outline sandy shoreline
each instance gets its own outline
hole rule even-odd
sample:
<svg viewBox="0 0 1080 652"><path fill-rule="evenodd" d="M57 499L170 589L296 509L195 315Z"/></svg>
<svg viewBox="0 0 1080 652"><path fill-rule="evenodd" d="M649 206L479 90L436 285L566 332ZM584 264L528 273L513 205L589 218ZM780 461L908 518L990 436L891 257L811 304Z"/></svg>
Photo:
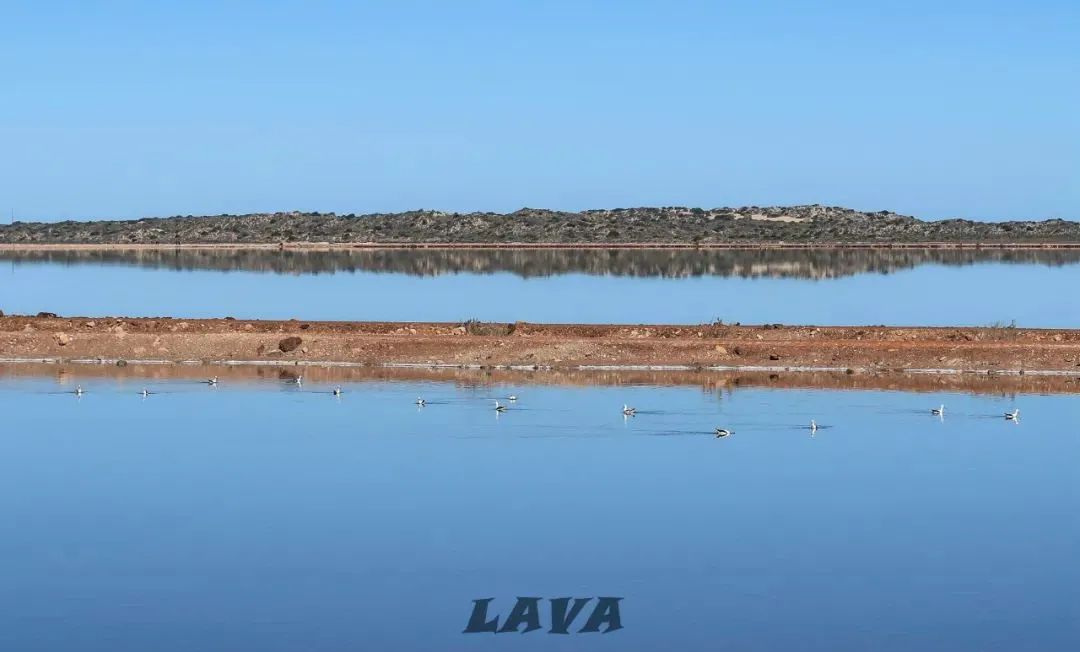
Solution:
<svg viewBox="0 0 1080 652"><path fill-rule="evenodd" d="M608 325L508 323L346 322L167 318L0 316L0 360L84 361L140 361L166 363L380 366L539 370L704 370L774 372L799 370L883 373L887 372L1080 375L1080 330L970 327L915 328L895 327L733 326L713 324L691 325Z"/></svg>
<svg viewBox="0 0 1080 652"><path fill-rule="evenodd" d="M1080 250L1080 242L995 242L830 242L734 241L725 243L697 243L657 242L625 243L547 243L525 242L475 243L403 242L351 242L347 243L313 242L233 243L130 244L28 243L0 243L0 251L119 251L158 250L162 251L185 250L312 250L319 251L388 249L512 250L516 249L571 250L577 249L596 250L656 249L667 250L816 250L824 249L871 250L909 250L932 249L959 250Z"/></svg>

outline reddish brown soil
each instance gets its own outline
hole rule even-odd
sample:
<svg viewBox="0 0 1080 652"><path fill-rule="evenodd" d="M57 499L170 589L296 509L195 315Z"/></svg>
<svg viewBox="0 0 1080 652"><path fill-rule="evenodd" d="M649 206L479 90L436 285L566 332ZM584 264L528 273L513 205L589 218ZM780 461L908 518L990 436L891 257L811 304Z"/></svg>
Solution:
<svg viewBox="0 0 1080 652"><path fill-rule="evenodd" d="M811 368L826 367L864 371L920 369L1080 372L1080 331L1003 328L935 328L681 325L561 325L480 323L465 325L441 323L256 321L221 319L131 318L69 318L0 316L0 358L67 360L93 358L137 360L208 361L348 362L375 365L392 364L514 366L565 369L586 366L643 366ZM281 341L293 337L301 339L296 349L282 351Z"/></svg>

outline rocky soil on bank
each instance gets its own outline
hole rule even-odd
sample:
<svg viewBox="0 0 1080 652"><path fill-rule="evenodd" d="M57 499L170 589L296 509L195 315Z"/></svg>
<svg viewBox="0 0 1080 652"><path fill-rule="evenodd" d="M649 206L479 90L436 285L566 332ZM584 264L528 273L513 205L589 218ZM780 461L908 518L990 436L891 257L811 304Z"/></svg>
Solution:
<svg viewBox="0 0 1080 652"><path fill-rule="evenodd" d="M438 365L486 368L554 369L677 366L693 370L714 367L778 370L828 368L860 373L931 369L999 374L1013 374L1051 371L1080 377L1080 330L1023 329L1006 326L977 328L826 327L769 325L735 326L720 324L678 325L568 325L521 323L324 322L260 320L87 317L62 317L44 313L38 316L0 316L0 359L102 360L191 362L240 361L283 364L335 362L369 365Z"/></svg>

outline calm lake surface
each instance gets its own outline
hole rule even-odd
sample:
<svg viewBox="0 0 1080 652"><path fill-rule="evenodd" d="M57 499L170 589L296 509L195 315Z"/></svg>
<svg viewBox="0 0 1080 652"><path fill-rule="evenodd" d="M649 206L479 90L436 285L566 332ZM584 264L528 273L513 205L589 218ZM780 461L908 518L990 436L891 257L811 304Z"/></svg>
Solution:
<svg viewBox="0 0 1080 652"><path fill-rule="evenodd" d="M1080 322L1080 301L1069 301L1080 281L1080 251L814 250L416 250L255 251L183 250L161 251L0 252L0 310L10 313L56 312L62 315L162 316L350 320L455 321L468 320L611 323L702 323L720 319L726 322L837 325L982 325L1015 323L1029 327L1076 327Z"/></svg>
<svg viewBox="0 0 1080 652"><path fill-rule="evenodd" d="M14 366L0 367L0 555L5 567L0 593L0 650L371 650L502 649L964 650L1075 649L1080 642L1080 570L1075 562L1080 541L1079 404L1077 394L952 394L741 387L721 392L690 386L564 386L398 381L345 382L342 398L330 395L331 380L291 386L279 378L226 378L215 388L184 378L99 377L77 371L34 377ZM504 617L518 596L622 596L622 630L609 634L554 636L544 630L524 635L463 635L473 599L495 597L494 608ZM496 416L492 399L518 394L510 411ZM1018 425L999 416L1016 406L1023 412ZM736 430L724 440L711 436L716 425ZM621 417L623 402L638 407L637 418ZM813 418L825 426L812 437L804 426ZM929 407L947 404L945 419L930 416ZM145 385L157 393L144 399L135 393ZM78 383L87 390L80 399L69 393Z"/></svg>

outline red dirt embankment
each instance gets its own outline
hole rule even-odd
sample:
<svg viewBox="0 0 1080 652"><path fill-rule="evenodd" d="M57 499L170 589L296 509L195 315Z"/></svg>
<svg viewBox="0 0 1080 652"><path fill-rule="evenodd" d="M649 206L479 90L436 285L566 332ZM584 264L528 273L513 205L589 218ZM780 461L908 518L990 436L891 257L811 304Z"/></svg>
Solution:
<svg viewBox="0 0 1080 652"><path fill-rule="evenodd" d="M951 327L945 328L684 325L577 325L480 323L323 322L213 319L0 316L0 359L104 359L180 361L331 362L377 365L393 364L533 367L548 368L655 366L801 369L835 368L859 371L926 370L1080 373L1080 330Z"/></svg>

